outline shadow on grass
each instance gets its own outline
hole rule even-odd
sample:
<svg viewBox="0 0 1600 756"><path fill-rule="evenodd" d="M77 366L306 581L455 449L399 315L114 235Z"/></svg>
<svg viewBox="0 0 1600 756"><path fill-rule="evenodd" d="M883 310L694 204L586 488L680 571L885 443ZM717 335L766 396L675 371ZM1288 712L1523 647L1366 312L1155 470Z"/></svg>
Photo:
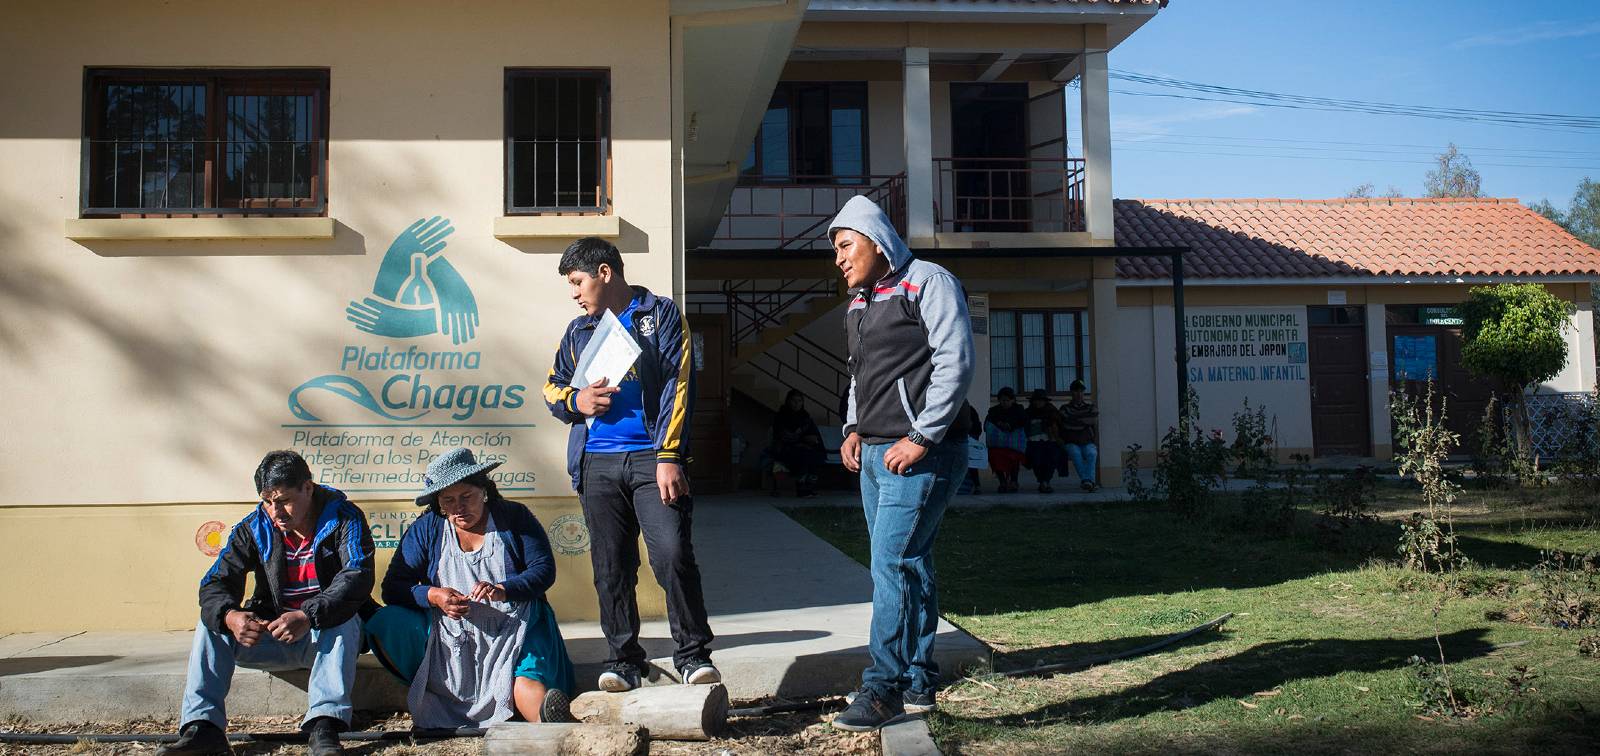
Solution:
<svg viewBox="0 0 1600 756"><path fill-rule="evenodd" d="M1156 506L1116 503L1075 505L1051 510L1006 508L947 511L934 549L942 611L958 614L980 615L1070 607L1128 596L1163 594L1219 588L1232 590L1264 587L1321 574L1356 570L1374 558L1393 559L1400 526L1391 522L1371 526L1358 542L1366 548L1322 548L1304 526L1294 535L1258 531L1207 520L1188 519ZM788 508L784 512L862 564L868 564L868 540L859 512L834 508ZM1530 546L1462 535L1462 549L1477 565L1523 569L1539 561L1540 551Z"/></svg>
<svg viewBox="0 0 1600 756"><path fill-rule="evenodd" d="M1140 636L1130 636L1090 642L1068 643L994 655L994 671L1003 672L1028 669L1044 665L1085 663L1097 666L1108 662L1105 657L1130 651L1156 642L1171 636L1165 633ZM1217 631L1209 631L1163 647L1159 651L1165 654L1178 649L1197 647L1224 640L1227 636Z"/></svg>
<svg viewBox="0 0 1600 756"><path fill-rule="evenodd" d="M1204 662L1188 669L1168 673L1132 689L1054 704L1026 712L972 721L1011 727L1072 723L1093 723L1140 717L1157 712L1190 709L1221 699L1244 699L1259 691L1268 690L1292 681L1329 676L1345 672L1374 672L1404 667L1413 655L1437 659L1438 649L1434 637L1371 640L1299 639L1260 644L1233 656ZM1494 647L1484 639L1488 628L1470 628L1440 637L1445 656L1452 664L1488 654Z"/></svg>

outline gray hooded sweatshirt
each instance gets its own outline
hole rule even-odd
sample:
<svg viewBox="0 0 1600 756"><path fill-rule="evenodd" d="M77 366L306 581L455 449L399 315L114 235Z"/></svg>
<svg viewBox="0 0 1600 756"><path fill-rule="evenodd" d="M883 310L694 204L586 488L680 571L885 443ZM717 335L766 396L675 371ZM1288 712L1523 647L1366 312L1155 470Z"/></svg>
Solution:
<svg viewBox="0 0 1600 756"><path fill-rule="evenodd" d="M975 359L965 294L960 282L942 266L914 258L882 209L867 197L857 196L847 202L830 225L830 238L837 229L851 229L871 239L890 262L891 272L874 285L854 292L846 318L851 385L843 431L859 433L865 443L896 442L914 429L932 442L966 438L961 410L972 381Z"/></svg>

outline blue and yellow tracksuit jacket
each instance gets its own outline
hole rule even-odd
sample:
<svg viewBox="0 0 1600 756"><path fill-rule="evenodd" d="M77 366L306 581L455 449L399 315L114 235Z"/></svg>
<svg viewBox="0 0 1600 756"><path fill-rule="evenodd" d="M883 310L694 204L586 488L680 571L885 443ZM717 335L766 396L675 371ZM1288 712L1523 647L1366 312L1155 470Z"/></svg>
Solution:
<svg viewBox="0 0 1600 756"><path fill-rule="evenodd" d="M635 335L642 351L636 365L641 383L645 426L654 440L658 461L688 464L690 426L694 394L693 356L689 331L676 304L669 298L658 296L643 287L634 286L633 293L640 303L633 317ZM585 314L568 324L543 391L546 404L557 419L570 425L567 454L568 468L574 490L581 488L581 470L588 429L584 418L576 409L576 395L580 387L569 386L579 356L594 333L599 318Z"/></svg>

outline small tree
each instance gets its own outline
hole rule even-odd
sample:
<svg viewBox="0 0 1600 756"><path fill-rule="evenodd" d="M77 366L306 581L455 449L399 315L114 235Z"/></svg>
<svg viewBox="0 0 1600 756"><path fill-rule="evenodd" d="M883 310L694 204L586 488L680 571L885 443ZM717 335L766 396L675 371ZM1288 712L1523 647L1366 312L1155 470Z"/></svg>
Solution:
<svg viewBox="0 0 1600 756"><path fill-rule="evenodd" d="M1600 249L1600 183L1586 177L1581 180L1565 214L1557 208L1546 198L1529 207L1561 226L1584 243Z"/></svg>
<svg viewBox="0 0 1600 756"><path fill-rule="evenodd" d="M1562 334L1575 311L1574 305L1556 298L1541 285L1531 284L1504 284L1473 288L1459 310L1463 323L1462 362L1471 372L1492 382L1510 413L1518 453L1525 461L1532 458L1530 427L1524 395L1527 390L1555 376L1567 363L1567 346Z"/></svg>
<svg viewBox="0 0 1600 756"><path fill-rule="evenodd" d="M1436 156L1437 166L1426 174L1424 185L1426 197L1435 198L1455 197L1460 198L1472 198L1481 197L1481 177L1467 156L1461 153L1452 142L1445 152Z"/></svg>

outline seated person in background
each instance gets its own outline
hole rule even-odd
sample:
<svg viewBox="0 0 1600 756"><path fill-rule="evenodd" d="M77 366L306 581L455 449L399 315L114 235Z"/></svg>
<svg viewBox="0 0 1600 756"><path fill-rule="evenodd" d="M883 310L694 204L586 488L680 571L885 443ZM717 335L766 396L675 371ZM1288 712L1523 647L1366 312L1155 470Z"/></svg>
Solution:
<svg viewBox="0 0 1600 756"><path fill-rule="evenodd" d="M574 686L574 674L553 610L544 596L555 580L554 561L544 529L524 505L504 499L488 475L499 463L477 463L469 449L456 447L430 462L416 504L429 508L404 533L380 587L386 605L368 623L369 644L382 665L410 686L408 704L415 728L424 730L490 726L519 715L528 722L570 722L569 697Z"/></svg>
<svg viewBox="0 0 1600 756"><path fill-rule="evenodd" d="M1077 472L1082 490L1093 491L1098 488L1096 475L1098 458L1097 445L1098 411L1095 405L1084 398L1085 384L1080 380L1074 380L1070 385L1070 398L1061 409L1063 417L1061 429L1062 443L1067 457Z"/></svg>
<svg viewBox="0 0 1600 756"><path fill-rule="evenodd" d="M776 414L773 427L771 454L774 460L781 464L794 475L798 497L815 496L816 471L822 464L826 455L817 425L806 409L804 395L797 389L791 389L786 396L785 401Z"/></svg>
<svg viewBox="0 0 1600 756"><path fill-rule="evenodd" d="M225 700L236 666L276 671L310 668L307 689L309 707L302 723L312 756L342 753L337 733L348 728L352 713L351 693L361 638L361 611L374 608L370 596L374 581L373 544L365 515L338 490L314 484L307 462L293 451L275 451L266 455L256 470L253 482L262 502L232 529L228 542L199 584L200 621L195 632L181 709L179 739L159 752L168 756L227 753ZM241 605L247 575L254 574L254 595Z"/></svg>
<svg viewBox="0 0 1600 756"><path fill-rule="evenodd" d="M997 394L997 404L989 409L983 424L988 448L990 467L998 481L998 493L1010 493L1018 491L1017 477L1027 451L1027 411L1016 402L1015 391L1010 387L1002 387Z"/></svg>
<svg viewBox="0 0 1600 756"><path fill-rule="evenodd" d="M1027 463L1034 473L1038 482L1038 493L1054 493L1050 482L1055 475L1061 454L1060 439L1061 415L1049 400L1048 394L1042 389L1036 389L1031 394L1027 414Z"/></svg>

